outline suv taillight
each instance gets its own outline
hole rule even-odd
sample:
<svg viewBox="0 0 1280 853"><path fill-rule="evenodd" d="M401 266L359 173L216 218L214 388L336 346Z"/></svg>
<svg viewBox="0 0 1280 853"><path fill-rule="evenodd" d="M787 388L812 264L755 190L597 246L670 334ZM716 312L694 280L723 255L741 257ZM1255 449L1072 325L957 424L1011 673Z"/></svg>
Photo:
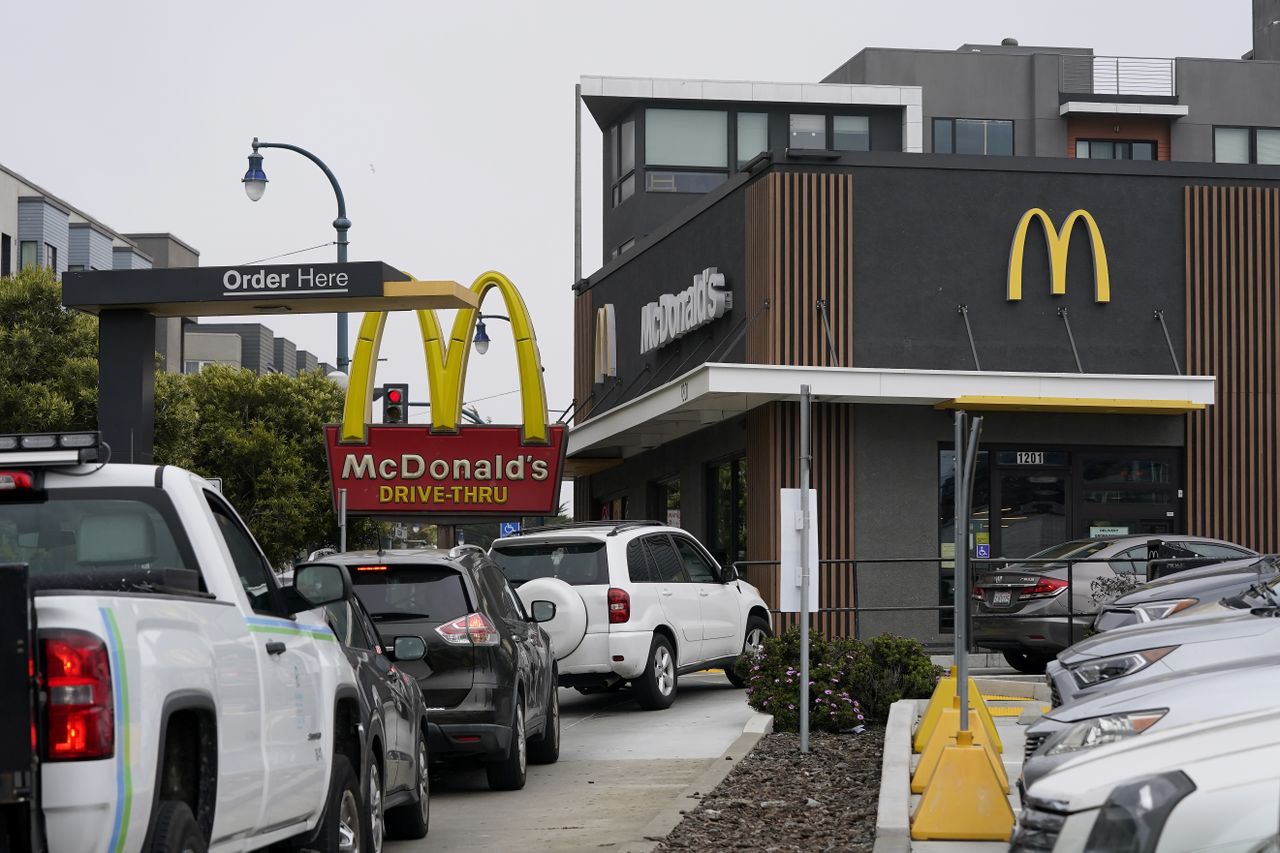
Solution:
<svg viewBox="0 0 1280 853"><path fill-rule="evenodd" d="M500 636L494 624L482 613L472 613L439 626L434 630L450 645L499 646Z"/></svg>
<svg viewBox="0 0 1280 853"><path fill-rule="evenodd" d="M630 600L629 595L625 590L617 588L609 588L607 596L609 623L615 624L628 622L630 617Z"/></svg>
<svg viewBox="0 0 1280 853"><path fill-rule="evenodd" d="M67 630L42 631L40 638L44 657L44 674L47 693L45 759L51 761L110 758L114 755L114 726L111 673L107 649L102 640L86 632Z"/></svg>
<svg viewBox="0 0 1280 853"><path fill-rule="evenodd" d="M31 473L27 471L0 470L0 491L30 491L34 487Z"/></svg>

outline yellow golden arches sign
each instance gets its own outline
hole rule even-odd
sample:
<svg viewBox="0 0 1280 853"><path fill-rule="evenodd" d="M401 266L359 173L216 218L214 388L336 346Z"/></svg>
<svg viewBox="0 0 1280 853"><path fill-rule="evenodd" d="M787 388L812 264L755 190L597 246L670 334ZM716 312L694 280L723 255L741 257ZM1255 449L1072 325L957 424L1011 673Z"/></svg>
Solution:
<svg viewBox="0 0 1280 853"><path fill-rule="evenodd" d="M444 342L438 318L433 310L416 310L423 345L429 388L432 432L457 432L461 417L467 365L479 309L460 309L455 318L448 344ZM514 336L522 402L522 444L546 444L548 440L547 407L541 362L533 327L525 302L511 281L501 273L490 271L479 276L470 287L481 302L489 290L496 288L503 298ZM365 315L356 341L344 409L341 438L344 443L365 441L367 425L372 417L372 397L377 359L386 318L385 312L370 312Z"/></svg>
<svg viewBox="0 0 1280 853"><path fill-rule="evenodd" d="M1044 234L1050 266L1051 295L1062 295L1066 294L1066 278L1071 232L1078 221L1083 221L1089 233L1094 272L1096 302L1105 303L1110 301L1110 286L1107 256L1100 230L1093 216L1085 210L1077 209L1066 218L1060 230L1055 229L1052 220L1044 210L1034 207L1023 215L1015 231L1010 250L1007 284L1007 300L1016 301L1022 299L1022 279L1025 245L1032 221L1038 221Z"/></svg>

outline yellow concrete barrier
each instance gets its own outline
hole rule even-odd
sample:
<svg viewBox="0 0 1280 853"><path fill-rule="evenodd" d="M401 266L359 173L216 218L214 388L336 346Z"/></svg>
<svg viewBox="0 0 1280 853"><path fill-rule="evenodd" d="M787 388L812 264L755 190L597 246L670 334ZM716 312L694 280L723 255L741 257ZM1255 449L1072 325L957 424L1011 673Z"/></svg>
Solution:
<svg viewBox="0 0 1280 853"><path fill-rule="evenodd" d="M979 712L974 708L969 709L969 718L966 724L961 725L959 701L956 697L952 706L940 714L932 736L926 744L911 780L911 793L924 793L938 773L941 759L945 749L957 743L959 732L967 731L969 742L981 748L987 755L994 776L1003 790L1008 793L1008 780L1000 752L989 737L982 724Z"/></svg>
<svg viewBox="0 0 1280 853"><path fill-rule="evenodd" d="M963 730L956 734L955 742L942 749L933 777L912 819L910 836L915 840L979 840L1004 841L1010 838L1014 822L1014 816L1007 797L1007 784L1003 786L993 771L989 751L974 742L974 732Z"/></svg>
<svg viewBox="0 0 1280 853"><path fill-rule="evenodd" d="M957 676L956 667L952 666L948 675L941 678L930 699L913 740L913 750L918 753L923 752L926 745L932 737L934 730L943 711L951 708L957 696ZM970 703L978 712L987 736L997 752L1003 752L1003 746L996 729L995 723L985 702L973 679L971 677L968 681Z"/></svg>

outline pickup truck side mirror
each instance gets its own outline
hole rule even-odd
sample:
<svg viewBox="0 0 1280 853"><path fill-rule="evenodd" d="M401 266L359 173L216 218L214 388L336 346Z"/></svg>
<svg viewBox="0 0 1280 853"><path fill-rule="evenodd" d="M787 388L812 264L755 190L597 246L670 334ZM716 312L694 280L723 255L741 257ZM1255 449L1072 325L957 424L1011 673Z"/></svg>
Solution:
<svg viewBox="0 0 1280 853"><path fill-rule="evenodd" d="M296 594L294 604L298 612L342 601L348 598L352 593L351 581L345 567L331 563L308 563L296 567L294 571L293 589Z"/></svg>

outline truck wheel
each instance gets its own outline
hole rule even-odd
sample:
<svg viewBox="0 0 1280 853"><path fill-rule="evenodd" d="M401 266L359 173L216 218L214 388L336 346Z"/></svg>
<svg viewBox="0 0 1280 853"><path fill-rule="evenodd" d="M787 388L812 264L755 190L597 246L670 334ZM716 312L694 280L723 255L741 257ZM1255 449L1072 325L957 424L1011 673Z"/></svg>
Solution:
<svg viewBox="0 0 1280 853"><path fill-rule="evenodd" d="M527 767L527 747L525 731L525 713L523 701L518 699L516 706L508 754L502 759L486 764L486 770L489 786L495 790L520 790L525 786Z"/></svg>
<svg viewBox="0 0 1280 853"><path fill-rule="evenodd" d="M147 853L207 853L207 844L202 831L188 805L181 801L166 800L161 802L153 819Z"/></svg>
<svg viewBox="0 0 1280 853"><path fill-rule="evenodd" d="M386 811L386 824L388 836L397 839L421 839L428 834L430 814L430 791L427 737L425 727L420 727L416 758L417 788L417 801Z"/></svg>
<svg viewBox="0 0 1280 853"><path fill-rule="evenodd" d="M365 840L369 834L369 810L362 805L359 781L347 756L335 754L329 795L317 836L308 847L320 853L365 853Z"/></svg>
<svg viewBox="0 0 1280 853"><path fill-rule="evenodd" d="M560 748L560 713L558 695L557 678L553 677L551 685L543 734L538 739L531 742L528 748L529 761L536 764L552 764L558 760Z"/></svg>
<svg viewBox="0 0 1280 853"><path fill-rule="evenodd" d="M643 674L632 683L638 703L643 710L660 710L668 708L674 701L677 689L677 673L675 657L669 640L661 634L656 634L652 642L647 665Z"/></svg>
<svg viewBox="0 0 1280 853"><path fill-rule="evenodd" d="M742 654L749 655L759 650L764 640L772 636L771 630L767 622L758 616L753 616L748 619L744 636L744 642ZM733 686L740 688L745 687L746 681L736 673L734 663L725 669L726 676Z"/></svg>

